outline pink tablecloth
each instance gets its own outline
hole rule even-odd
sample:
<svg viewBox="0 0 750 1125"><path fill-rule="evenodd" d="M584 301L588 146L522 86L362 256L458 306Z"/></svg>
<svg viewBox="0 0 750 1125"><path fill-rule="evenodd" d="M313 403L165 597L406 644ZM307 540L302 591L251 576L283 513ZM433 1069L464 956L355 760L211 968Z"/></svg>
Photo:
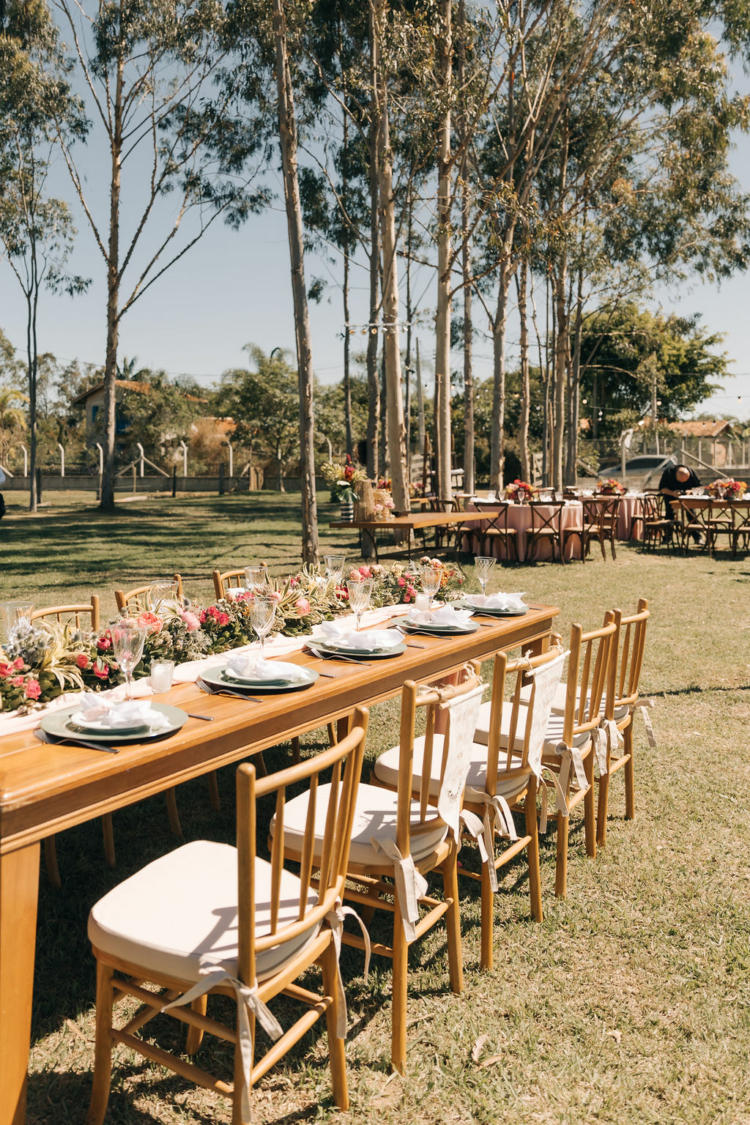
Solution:
<svg viewBox="0 0 750 1125"><path fill-rule="evenodd" d="M641 540L643 532L643 525L642 520L638 520L633 524L634 515L643 516L643 501L641 496L628 494L622 497L618 511L618 527L617 536L619 540L628 541L631 537L632 530L632 538Z"/></svg>
<svg viewBox="0 0 750 1125"><path fill-rule="evenodd" d="M517 531L515 542L519 561L526 561L527 541L532 522L532 509L526 504L511 504L508 513L508 528ZM582 527L582 504L578 501L568 501L562 511L562 530ZM565 555L566 559L581 558L581 544L579 536L570 536L567 541ZM501 559L508 557L513 560L512 550L507 557L504 544L500 537L490 537L489 546L496 558ZM552 559L552 547L546 540L539 540L534 550L534 560ZM498 507L491 502L478 501L467 504L467 511L485 511L489 518ZM475 554L481 553L483 548L478 534L474 532L471 536L471 544L464 548ZM543 505L535 509L546 519L554 512L552 506ZM469 535L465 535L465 541L469 539Z"/></svg>

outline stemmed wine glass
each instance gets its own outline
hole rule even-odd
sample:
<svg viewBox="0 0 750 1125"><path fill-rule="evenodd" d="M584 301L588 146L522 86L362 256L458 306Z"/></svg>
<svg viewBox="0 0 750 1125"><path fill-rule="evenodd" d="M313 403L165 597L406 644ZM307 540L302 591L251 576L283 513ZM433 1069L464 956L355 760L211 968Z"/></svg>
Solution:
<svg viewBox="0 0 750 1125"><path fill-rule="evenodd" d="M432 599L440 588L441 582L441 571L435 567L429 566L425 566L421 569L420 576L422 589L429 599L429 608L432 609Z"/></svg>
<svg viewBox="0 0 750 1125"><path fill-rule="evenodd" d="M24 602L7 602L2 605L4 633L6 641L11 642L15 640L19 633L26 634L31 628L31 617L33 610L33 604Z"/></svg>
<svg viewBox="0 0 750 1125"><path fill-rule="evenodd" d="M138 625L134 619L123 619L111 626L111 633L113 652L116 661L125 676L126 686L126 699L131 700L131 686L133 673L141 659L147 633L146 629Z"/></svg>
<svg viewBox="0 0 750 1125"><path fill-rule="evenodd" d="M475 573L481 587L483 597L486 597L486 589L489 581L494 569L496 561L494 557L480 556L475 557Z"/></svg>
<svg viewBox="0 0 750 1125"><path fill-rule="evenodd" d="M274 622L276 603L272 598L263 595L256 589L254 598L250 603L250 619L253 629L259 638L260 648L260 659L263 659L265 638L270 631Z"/></svg>
<svg viewBox="0 0 750 1125"><path fill-rule="evenodd" d="M249 592L254 593L262 592L269 584L268 573L265 564L259 565L252 565L245 567L246 587Z"/></svg>
<svg viewBox="0 0 750 1125"><path fill-rule="evenodd" d="M363 612L369 607L374 584L372 579L346 581L349 598L349 604L355 616L355 631L360 631L360 619Z"/></svg>
<svg viewBox="0 0 750 1125"><path fill-rule="evenodd" d="M341 583L346 557L342 555L329 554L324 557L326 573L329 580L334 580L337 585Z"/></svg>

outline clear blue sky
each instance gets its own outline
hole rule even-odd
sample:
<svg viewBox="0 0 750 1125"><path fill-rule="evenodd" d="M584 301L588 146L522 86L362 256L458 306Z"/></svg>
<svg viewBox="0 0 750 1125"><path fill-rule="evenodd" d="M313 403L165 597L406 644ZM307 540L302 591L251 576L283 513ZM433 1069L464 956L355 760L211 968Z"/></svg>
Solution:
<svg viewBox="0 0 750 1125"><path fill-rule="evenodd" d="M276 207L250 219L238 233L218 224L123 318L119 356L136 357L141 365L195 375L205 382L216 379L224 369L244 362L242 346L250 341L268 351L278 346L294 349L294 337L286 228L278 180ZM656 293L663 307L687 315L699 312L709 330L725 333L725 347L737 377L727 380L724 391L699 408L750 416L750 313L748 309L749 277L739 274L718 288L695 283ZM104 358L106 290L104 264L84 217L74 206L79 233L72 265L76 271L93 279L88 294L74 299L44 295L41 305L39 347L65 360L76 358L101 364ZM340 291L332 285L322 303L311 307L315 370L324 383L342 378L342 317ZM106 214L108 154L96 129L88 146L77 153L92 208L99 218ZM19 289L6 264L0 264L0 326L18 348L24 341L25 311ZM364 271L355 271L352 280L352 319L359 324L366 320L367 280ZM750 187L750 140L742 136L732 158L733 170L746 189ZM491 375L491 342L479 340L476 345L476 375L481 379ZM306 263L308 282L313 275L338 279L338 267L310 254ZM73 203L73 194L64 169L59 166L52 177L53 191ZM425 358L433 351L428 325L420 332ZM169 203L163 205L158 226L170 221ZM750 81L739 74L738 87L750 91ZM134 221L135 208L125 214L126 227ZM425 304L433 303L428 289Z"/></svg>

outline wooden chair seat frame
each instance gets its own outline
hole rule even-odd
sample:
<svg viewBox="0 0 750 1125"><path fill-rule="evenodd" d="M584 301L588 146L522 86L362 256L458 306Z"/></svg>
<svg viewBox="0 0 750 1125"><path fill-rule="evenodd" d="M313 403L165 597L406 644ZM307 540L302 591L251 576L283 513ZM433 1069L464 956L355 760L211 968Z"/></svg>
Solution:
<svg viewBox="0 0 750 1125"><path fill-rule="evenodd" d="M535 557L537 546L541 541L550 541L554 560L556 548L558 553L558 561L565 563L562 529L562 515L565 504L564 500L558 501L530 501L529 506L531 514L531 525L527 533L526 561L535 561ZM543 508L553 509L544 513Z"/></svg>
<svg viewBox="0 0 750 1125"><path fill-rule="evenodd" d="M497 510L485 513L484 518L486 525L480 530L481 549L483 554L488 551L488 544L494 540L500 542L504 548L506 561L510 561L512 547L513 561L518 562L517 530L508 526L510 507L508 502L498 501Z"/></svg>
<svg viewBox="0 0 750 1125"><path fill-rule="evenodd" d="M281 993L300 1002L308 1009L251 1068L251 1088L325 1013L334 1099L343 1111L349 1106L343 1038L339 1037L338 969L333 934L324 919L342 899L357 791L360 779L367 722L367 710L356 709L353 728L340 743L320 755L257 782L255 766L245 763L237 770L237 818L239 978L266 1004ZM185 1053L196 1054L206 1032L235 1045L234 1083L230 1085L134 1034L192 986L192 982L178 980L93 949L97 960L97 1013L94 1080L87 1125L103 1125L108 1102L114 1045L122 1044L196 1084L230 1097L233 1103L232 1125L246 1125L241 1103L242 1063L238 1043L239 1031L206 1016L208 994L237 996L232 986L220 984L192 1002L191 1008L175 1008L166 1013L189 1026ZM275 794L277 822L282 825L287 789L309 780L312 814L306 825L301 855L299 914L295 923L278 926L283 864L283 832L278 835L271 853L271 930L263 937L255 937L254 873L256 856L256 803ZM323 851L318 873L318 901L313 907L309 904L314 836L314 803L320 774L332 769L331 790ZM322 926L317 936L267 980L256 981L256 955L316 926ZM113 1005L125 995L142 1001L142 1009L120 1030L112 1027ZM300 987L294 980L314 964L320 965L323 975L323 994ZM157 994L141 987L147 981L163 990Z"/></svg>
<svg viewBox="0 0 750 1125"><path fill-rule="evenodd" d="M674 527L674 521L666 517L663 512L661 493L644 496L643 501L643 515L638 517L642 522L643 526L642 541L642 549L645 553L650 549L656 549L666 538L671 539Z"/></svg>

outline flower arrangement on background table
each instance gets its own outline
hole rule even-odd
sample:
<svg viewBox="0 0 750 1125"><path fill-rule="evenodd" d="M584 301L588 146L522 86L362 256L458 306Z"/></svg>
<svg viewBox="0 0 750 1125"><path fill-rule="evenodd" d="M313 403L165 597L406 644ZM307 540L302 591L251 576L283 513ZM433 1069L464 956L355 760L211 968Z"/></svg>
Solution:
<svg viewBox="0 0 750 1125"><path fill-rule="evenodd" d="M68 691L96 691L115 686L124 680L112 653L112 639L108 627L91 639L82 639L74 628L52 621L43 621L0 649L0 711L26 713ZM316 567L310 567L276 583L272 595L277 605L271 635L293 636L310 633L314 625L349 612L346 580L374 579L372 608L412 603L420 587L418 568L412 564L364 565L348 569L341 584L322 575ZM176 665L250 644L256 638L250 620L251 591L230 599L222 599L204 608L183 609L161 605L157 614L146 605L134 618L146 632L143 657L135 671L135 678L147 677L153 660L173 660ZM459 568L425 556L418 563L440 569L443 598L458 597L466 579Z"/></svg>
<svg viewBox="0 0 750 1125"><path fill-rule="evenodd" d="M522 503L532 500L539 490L533 485L520 479L516 479L505 486L505 494L507 498Z"/></svg>
<svg viewBox="0 0 750 1125"><path fill-rule="evenodd" d="M597 481L597 493L603 495L617 496L626 494L626 488L622 483L613 478L609 478Z"/></svg>
<svg viewBox="0 0 750 1125"><path fill-rule="evenodd" d="M368 479L366 470L355 466L348 454L345 463L341 464L331 461L323 463L320 468L321 474L329 485L331 501L338 504L354 503L356 496L354 484Z"/></svg>
<svg viewBox="0 0 750 1125"><path fill-rule="evenodd" d="M732 500L733 499L739 499L746 493L747 485L743 482L730 477L726 479L713 481L707 487L707 492L713 497Z"/></svg>

